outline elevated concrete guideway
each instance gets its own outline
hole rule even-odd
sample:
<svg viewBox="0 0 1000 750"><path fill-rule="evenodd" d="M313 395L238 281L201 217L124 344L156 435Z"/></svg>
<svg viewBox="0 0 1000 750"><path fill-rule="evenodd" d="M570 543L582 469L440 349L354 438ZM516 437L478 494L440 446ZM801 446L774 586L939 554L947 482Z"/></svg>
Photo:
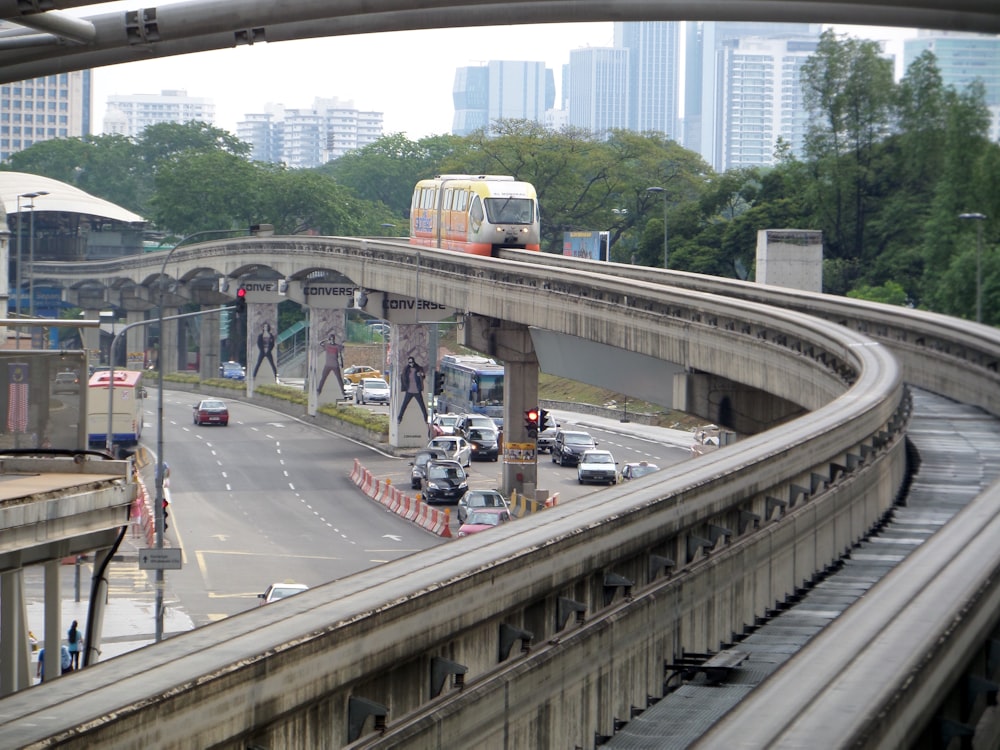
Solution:
<svg viewBox="0 0 1000 750"><path fill-rule="evenodd" d="M281 622L251 612L63 679L70 691L84 677L89 694L45 708L45 691L0 702L0 716L24 716L0 727L9 738L38 737L37 712L59 714L65 731L82 745L140 739L144 732L171 733L193 747L238 741L274 747L293 737L338 747L365 735L367 746L379 746L372 723L387 720L392 741L419 748L447 736L450 745L516 735L528 745L588 744L662 687L662 664L680 650L710 651L791 593L866 533L888 508L902 479L907 400L887 342L920 358L920 368L943 387L984 393L996 388L1000 341L992 330L964 324L961 333L945 318L850 301L835 323L672 285L687 275L658 271L642 282L591 272L585 263L547 269L545 259L484 259L361 240L299 237L231 240L177 251L180 277L201 269L237 275L264 266L290 278L332 267L371 288L440 302L481 320L533 325L646 353L724 376L746 369L744 379L802 403L811 413L714 455L608 491L591 502L544 512L530 528L498 533L480 544L460 542L415 558L307 592L284 608ZM128 258L88 276L142 278L146 261ZM97 716L106 716L77 736L71 728ZM865 327L884 337L883 344L857 332Z"/></svg>

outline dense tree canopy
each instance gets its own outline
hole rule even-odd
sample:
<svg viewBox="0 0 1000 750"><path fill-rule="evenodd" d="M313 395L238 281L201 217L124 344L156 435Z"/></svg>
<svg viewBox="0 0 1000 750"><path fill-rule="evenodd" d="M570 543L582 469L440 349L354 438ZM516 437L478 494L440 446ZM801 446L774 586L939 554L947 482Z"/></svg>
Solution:
<svg viewBox="0 0 1000 750"><path fill-rule="evenodd" d="M248 145L204 122L150 126L140 137L103 136L42 142L12 157L3 168L45 175L72 184L147 217L156 230L180 236L202 230L272 223L278 232L365 236L406 235L412 187L419 179L443 173L505 174L534 183L540 199L544 251L560 253L567 230L608 232L614 261L662 267L666 239L671 268L732 277L753 278L757 232L771 227L821 230L824 243L825 291L932 309L969 318L975 317L977 267L981 281L984 322L1000 323L1000 145L989 140L989 113L982 84L959 91L945 85L932 52L918 56L897 85L877 44L826 32L801 74L811 125L801 157L792 156L788 142L775 143L776 166L715 172L697 155L660 134L614 131L598 136L569 127L554 132L532 121L507 120L465 137L441 135L414 141L395 133L313 170L250 162ZM958 218L969 211L986 215L982 223Z"/></svg>

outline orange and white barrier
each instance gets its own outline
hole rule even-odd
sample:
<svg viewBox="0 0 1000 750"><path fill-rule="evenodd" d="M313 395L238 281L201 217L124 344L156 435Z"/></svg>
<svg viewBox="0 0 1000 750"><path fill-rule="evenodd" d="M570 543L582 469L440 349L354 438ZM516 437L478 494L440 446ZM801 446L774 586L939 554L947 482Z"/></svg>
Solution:
<svg viewBox="0 0 1000 750"><path fill-rule="evenodd" d="M352 480L364 494L383 505L392 512L442 537L451 537L450 522L450 513L449 509L439 510L424 503L418 498L411 497L395 487L389 479L381 480L377 479L355 459L355 464L350 476Z"/></svg>
<svg viewBox="0 0 1000 750"><path fill-rule="evenodd" d="M549 508L554 507L558 505L559 493L556 493L551 496L545 500L545 507Z"/></svg>

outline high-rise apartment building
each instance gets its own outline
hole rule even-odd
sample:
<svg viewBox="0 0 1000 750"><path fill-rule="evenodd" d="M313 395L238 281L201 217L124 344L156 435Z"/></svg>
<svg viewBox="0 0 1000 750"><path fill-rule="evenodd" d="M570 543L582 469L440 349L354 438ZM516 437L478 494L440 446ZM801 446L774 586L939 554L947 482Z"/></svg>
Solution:
<svg viewBox="0 0 1000 750"><path fill-rule="evenodd" d="M660 132L677 141L680 137L679 98L680 64L679 42L681 25L677 22L616 22L614 26L614 47L628 50L628 80L629 96L628 129L638 132Z"/></svg>
<svg viewBox="0 0 1000 750"><path fill-rule="evenodd" d="M735 109L726 102L730 87L728 66L732 64L734 50L738 49L738 40L745 38L797 40L799 44L818 39L822 28L817 24L749 23L735 22L703 22L689 27L686 43L685 102L683 145L701 154L708 164L718 171L726 170L728 157L725 151L727 129L732 133L724 118L726 112L731 114ZM741 87L747 85L749 71L741 71L740 76L743 80ZM790 103L800 96L789 91ZM760 67L761 76L771 65Z"/></svg>
<svg viewBox="0 0 1000 750"><path fill-rule="evenodd" d="M91 133L93 99L91 70L84 70L50 75L25 81L0 85L0 161L5 161L13 154L24 150L35 143L58 138L82 137Z"/></svg>
<svg viewBox="0 0 1000 750"><path fill-rule="evenodd" d="M241 122L237 123L237 137L252 146L253 160L284 164L294 168L310 168L322 165L351 151L377 141L383 134L383 113L356 110L351 102L343 102L335 98L317 98L310 109L290 109L280 105L268 104L263 113L246 114Z"/></svg>
<svg viewBox="0 0 1000 750"><path fill-rule="evenodd" d="M784 38L743 37L729 42L721 47L719 68L721 97L719 102L720 122L717 144L722 169L774 164L775 145L779 138L789 145L791 153L802 154L808 125L808 113L805 109L799 69L817 49L818 37Z"/></svg>
<svg viewBox="0 0 1000 750"><path fill-rule="evenodd" d="M182 124L193 121L215 124L215 104L211 98L189 96L185 90L164 90L157 94L108 95L102 133L134 137L140 135L147 126L162 123L175 123Z"/></svg>
<svg viewBox="0 0 1000 750"><path fill-rule="evenodd" d="M578 49L570 51L569 100L569 125L587 130L603 138L610 129L627 129L630 100L629 79L629 50L620 48L595 48Z"/></svg>
<svg viewBox="0 0 1000 750"><path fill-rule="evenodd" d="M905 40L903 50L904 71L926 49L935 55L943 83L960 91L976 80L980 80L985 88L986 102L992 114L990 137L993 141L1000 139L1000 37L993 35L921 30L916 38Z"/></svg>
<svg viewBox="0 0 1000 750"><path fill-rule="evenodd" d="M544 62L518 61L490 61L487 65L457 68L453 92L454 112L452 134L466 135L502 119L521 119L544 123L548 112L555 104L555 86L553 72L545 67Z"/></svg>

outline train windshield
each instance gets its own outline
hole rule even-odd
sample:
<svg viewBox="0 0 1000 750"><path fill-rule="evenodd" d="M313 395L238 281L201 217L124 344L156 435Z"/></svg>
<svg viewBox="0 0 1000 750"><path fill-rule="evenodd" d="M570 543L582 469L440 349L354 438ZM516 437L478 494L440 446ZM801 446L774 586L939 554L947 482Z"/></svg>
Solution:
<svg viewBox="0 0 1000 750"><path fill-rule="evenodd" d="M531 224L534 219L533 213L534 205L533 200L529 198L522 198L507 197L503 198L485 198L485 205L488 218L491 224Z"/></svg>

